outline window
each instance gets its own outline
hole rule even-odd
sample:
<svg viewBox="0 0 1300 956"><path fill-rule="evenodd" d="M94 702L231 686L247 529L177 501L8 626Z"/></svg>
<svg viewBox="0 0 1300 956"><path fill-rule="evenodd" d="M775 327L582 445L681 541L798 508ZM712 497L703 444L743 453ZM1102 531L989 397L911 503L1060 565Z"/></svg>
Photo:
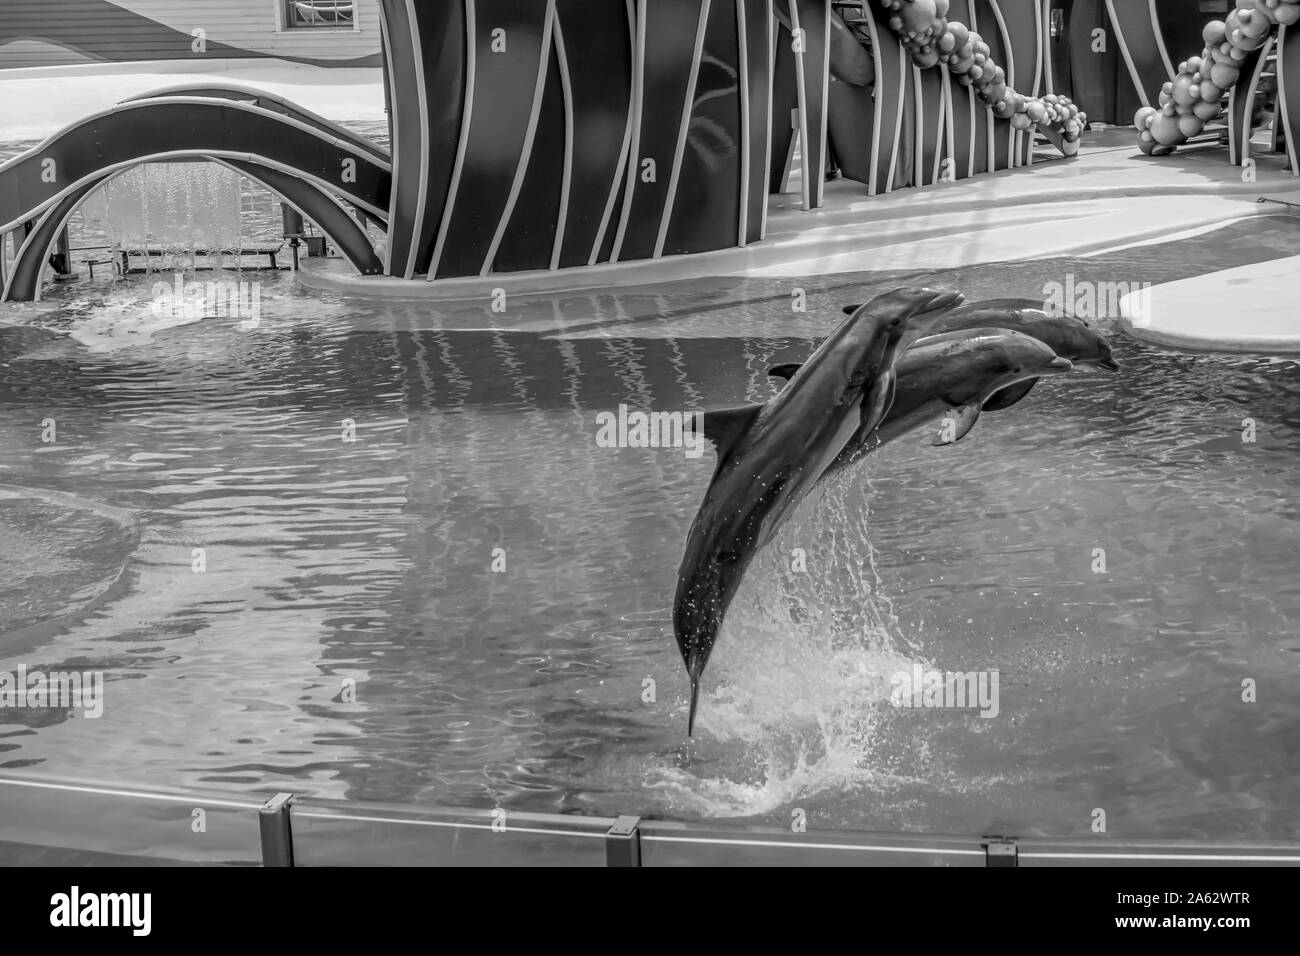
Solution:
<svg viewBox="0 0 1300 956"><path fill-rule="evenodd" d="M284 29L339 28L353 29L355 25L355 0L284 0Z"/></svg>

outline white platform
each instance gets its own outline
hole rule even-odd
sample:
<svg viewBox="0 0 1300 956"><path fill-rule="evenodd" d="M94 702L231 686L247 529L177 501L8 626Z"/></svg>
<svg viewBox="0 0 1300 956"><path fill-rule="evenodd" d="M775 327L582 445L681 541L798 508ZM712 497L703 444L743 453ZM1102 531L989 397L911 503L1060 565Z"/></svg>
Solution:
<svg viewBox="0 0 1300 956"><path fill-rule="evenodd" d="M1145 295L1146 303L1127 296L1121 300L1122 322L1134 336L1163 345L1213 350L1288 353L1300 353L1300 255L1264 263L1258 263L1155 286Z"/></svg>

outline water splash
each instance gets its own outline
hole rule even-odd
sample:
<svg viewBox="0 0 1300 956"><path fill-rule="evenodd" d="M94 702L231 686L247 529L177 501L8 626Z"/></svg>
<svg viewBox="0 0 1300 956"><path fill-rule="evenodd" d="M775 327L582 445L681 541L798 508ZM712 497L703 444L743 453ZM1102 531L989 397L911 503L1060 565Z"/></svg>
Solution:
<svg viewBox="0 0 1300 956"><path fill-rule="evenodd" d="M903 637L879 569L878 556L868 537L870 488L866 474L853 473L817 492L801 505L780 535L754 562L734 602L713 655L699 721L703 734L687 764L663 767L659 779L648 773L647 789L659 793L674 811L715 818L764 815L827 791L889 786L900 779L880 747L885 740L893 674L917 663L929 666ZM909 763L925 765L924 755L910 754Z"/></svg>

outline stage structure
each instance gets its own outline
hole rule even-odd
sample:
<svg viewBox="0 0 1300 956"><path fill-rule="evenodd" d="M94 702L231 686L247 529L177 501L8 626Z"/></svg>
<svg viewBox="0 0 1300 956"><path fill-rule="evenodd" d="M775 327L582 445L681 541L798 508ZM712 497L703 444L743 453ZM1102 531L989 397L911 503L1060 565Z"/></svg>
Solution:
<svg viewBox="0 0 1300 956"><path fill-rule="evenodd" d="M1073 155L1086 118L1062 91L1054 91L1051 32L1053 0L406 0L381 0L383 66L390 110L392 153L274 96L243 87L182 86L123 103L77 123L0 168L0 298L26 301L39 296L42 272L71 215L95 188L124 169L147 162L214 161L229 165L270 189L320 227L359 274L434 281L643 261L745 246L763 240L770 193L792 187L806 210L822 206L826 171L832 164L872 195L1026 165L1050 151ZM362 223L382 228L387 238L376 248Z"/></svg>

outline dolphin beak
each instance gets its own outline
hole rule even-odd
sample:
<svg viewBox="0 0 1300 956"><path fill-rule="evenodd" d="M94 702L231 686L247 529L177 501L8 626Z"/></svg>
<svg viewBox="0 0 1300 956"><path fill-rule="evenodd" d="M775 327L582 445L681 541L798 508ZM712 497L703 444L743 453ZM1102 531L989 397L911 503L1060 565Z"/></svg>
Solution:
<svg viewBox="0 0 1300 956"><path fill-rule="evenodd" d="M1069 360L1058 356L1053 359L1044 366L1044 370L1049 370L1057 372L1063 372L1068 371L1073 368L1073 363Z"/></svg>
<svg viewBox="0 0 1300 956"><path fill-rule="evenodd" d="M943 291L934 294L926 310L930 312L947 312L960 306L967 300L961 292Z"/></svg>
<svg viewBox="0 0 1300 956"><path fill-rule="evenodd" d="M1119 371L1121 368L1120 364L1112 357L1108 355L1097 363L1098 367L1111 371Z"/></svg>
<svg viewBox="0 0 1300 956"><path fill-rule="evenodd" d="M688 737L693 736L693 728L696 716L698 700L700 678L707 662L707 655L696 652L692 652L687 661L687 668L691 686L688 722Z"/></svg>
<svg viewBox="0 0 1300 956"><path fill-rule="evenodd" d="M692 677L691 684L688 725L688 737L693 736L693 727L696 715L698 699L699 682L697 678Z"/></svg>

